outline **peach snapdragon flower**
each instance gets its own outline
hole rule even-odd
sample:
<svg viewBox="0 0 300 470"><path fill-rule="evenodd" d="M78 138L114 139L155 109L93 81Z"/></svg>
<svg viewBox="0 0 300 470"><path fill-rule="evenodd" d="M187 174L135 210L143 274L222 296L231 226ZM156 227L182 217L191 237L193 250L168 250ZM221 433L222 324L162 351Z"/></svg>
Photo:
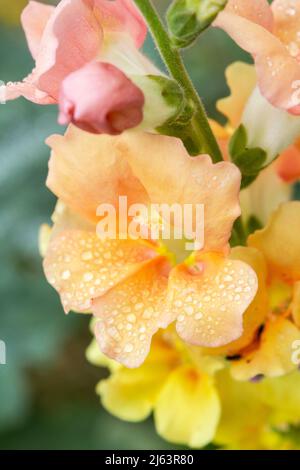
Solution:
<svg viewBox="0 0 300 470"><path fill-rule="evenodd" d="M264 229L257 231L248 238L247 246L232 248L229 259L242 261L252 267L258 277L258 289L256 295L244 314L244 331L241 337L231 343L218 348L200 348L183 342L171 326L165 331L156 334L153 340L150 353L145 362L138 369L130 370L101 354L94 339L86 352L90 363L110 369L109 378L100 381L96 389L105 408L114 415L122 419L135 422L145 419L153 412L157 432L168 441L193 447L202 447L211 442L234 449L292 449L298 446L280 431L300 422L299 386L300 378L298 368L300 356L300 279L299 260L300 201L292 201L282 205L275 211Z"/></svg>
<svg viewBox="0 0 300 470"><path fill-rule="evenodd" d="M251 267L241 261L228 259L228 242L234 220L240 215L239 201L240 173L234 165L228 162L212 163L209 156L203 155L193 158L188 155L181 141L176 138L130 131L118 137L90 135L71 126L65 136L54 136L47 140L52 149L47 184L65 206L63 213L55 213L53 227L45 254L44 268L48 280L60 294L65 311L92 312L96 318L95 331L100 348L105 354L129 367L138 367L148 355L153 334L175 321L178 334L185 342L208 347L218 347L241 337L243 329L243 314L256 294L257 278ZM168 249L152 240L125 238L99 238L96 233L97 207L102 203L112 204L118 210L118 196L127 196L129 205L135 203L152 204L204 204L204 247L183 263L172 265Z"/></svg>
<svg viewBox="0 0 300 470"><path fill-rule="evenodd" d="M229 0L225 10L221 12L214 23L214 25L223 29L244 49L254 57L260 91L267 100L276 107L286 110L290 113L296 115L300 115L300 96L299 92L300 84L300 39L299 35L300 19L300 5L298 0L274 0L271 5L265 0Z"/></svg>

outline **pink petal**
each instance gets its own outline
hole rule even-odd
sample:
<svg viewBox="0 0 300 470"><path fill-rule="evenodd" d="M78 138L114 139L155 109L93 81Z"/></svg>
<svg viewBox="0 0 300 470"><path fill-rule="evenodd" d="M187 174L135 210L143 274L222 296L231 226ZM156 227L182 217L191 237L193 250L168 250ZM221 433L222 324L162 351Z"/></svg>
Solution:
<svg viewBox="0 0 300 470"><path fill-rule="evenodd" d="M58 100L60 86L64 78L71 73L97 58L101 49L103 36L109 37L110 32L126 32L134 39L136 46L141 46L145 39L147 32L147 28L144 20L131 0L62 0L55 9L54 8L31 1L22 14L22 21L31 53L36 60L36 66L31 75L22 82L12 83L7 87L6 96L7 100L23 96L30 100L42 104L54 103Z"/></svg>
<svg viewBox="0 0 300 470"><path fill-rule="evenodd" d="M64 78L68 75L96 58L101 50L103 35L107 35L111 30L122 31L130 31L134 38L137 34L137 24L140 28L143 21L139 16L135 7L130 0L62 0L57 7L46 27L42 40L40 53L36 63L37 72L40 77L38 81L38 86L52 96L58 99L60 85ZM145 37L145 31L143 27L143 34L138 31L139 42Z"/></svg>
<svg viewBox="0 0 300 470"><path fill-rule="evenodd" d="M34 1L30 1L23 11L21 16L21 20L22 24L27 40L30 51L35 60L37 56L39 51L40 44L44 30L51 15L55 9L53 6L43 4Z"/></svg>
<svg viewBox="0 0 300 470"><path fill-rule="evenodd" d="M89 132L99 134L104 133L114 135L118 134L125 130L136 126L142 121L143 117L144 96L141 90L129 80L123 72L116 67L110 64L98 62L91 62L80 69L72 73L66 77L62 84L59 101L60 111L59 122L63 125L73 122L78 127Z"/></svg>
<svg viewBox="0 0 300 470"><path fill-rule="evenodd" d="M50 96L46 93L38 89L35 84L36 76L35 72L34 72L22 81L24 82L8 82L5 87L5 101L13 100L21 96L37 104L45 105L48 104L54 104L56 101Z"/></svg>
<svg viewBox="0 0 300 470"><path fill-rule="evenodd" d="M59 91L62 80L69 74L78 69L95 58L100 49L102 42L102 28L90 7L86 3L81 0L62 0L51 17L44 32L41 44L40 52L36 62L36 69L39 77L37 86L56 99L58 99Z"/></svg>
<svg viewBox="0 0 300 470"><path fill-rule="evenodd" d="M36 59L36 66L31 74L21 82L7 84L6 99L8 100L23 96L32 101L41 104L57 103L61 81L69 74L95 58L102 44L102 31L101 26L90 7L82 0L62 0L50 16L46 26L43 22L46 21L44 9L41 24L36 25L36 15L40 7L29 5L23 14L23 22L30 48ZM43 32L41 38L40 35L43 27ZM34 14L33 19L30 14Z"/></svg>

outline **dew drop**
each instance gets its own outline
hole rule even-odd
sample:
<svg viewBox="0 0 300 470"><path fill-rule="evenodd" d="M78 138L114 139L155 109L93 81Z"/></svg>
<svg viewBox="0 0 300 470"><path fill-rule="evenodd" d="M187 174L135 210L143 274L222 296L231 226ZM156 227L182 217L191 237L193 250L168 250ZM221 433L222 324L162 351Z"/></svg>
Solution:
<svg viewBox="0 0 300 470"><path fill-rule="evenodd" d="M64 280L66 280L70 278L71 274L72 273L68 270L66 270L61 274L61 278Z"/></svg>
<svg viewBox="0 0 300 470"><path fill-rule="evenodd" d="M92 280L94 276L93 275L92 273L88 272L84 274L83 279L86 282L88 282Z"/></svg>

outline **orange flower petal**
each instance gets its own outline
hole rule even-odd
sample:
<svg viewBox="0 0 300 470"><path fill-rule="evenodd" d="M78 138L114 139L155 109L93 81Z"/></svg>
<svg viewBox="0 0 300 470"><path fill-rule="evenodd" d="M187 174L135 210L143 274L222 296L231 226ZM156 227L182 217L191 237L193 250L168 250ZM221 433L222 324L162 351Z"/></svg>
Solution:
<svg viewBox="0 0 300 470"><path fill-rule="evenodd" d="M295 145L290 147L284 152L283 152L275 162L276 168L278 174L285 182L289 183L293 183L300 179L300 140Z"/></svg>
<svg viewBox="0 0 300 470"><path fill-rule="evenodd" d="M100 240L94 232L73 230L62 232L50 242L44 262L44 270L49 283L59 292L66 313L71 310L80 311L88 311L91 306L92 300L104 294L110 289L143 267L156 254L150 245L130 240Z"/></svg>
<svg viewBox="0 0 300 470"><path fill-rule="evenodd" d="M220 348L210 348L205 351L209 354L224 356L233 356L252 342L259 328L264 322L269 310L269 306L266 281L267 279L267 270L263 255L257 249L246 247L236 247L231 250L230 259L244 261L247 265L251 266L256 273L258 280L258 289L255 297L244 314L243 319L243 333L240 338Z"/></svg>
<svg viewBox="0 0 300 470"><path fill-rule="evenodd" d="M121 156L126 158L131 167L133 172L138 178L149 194L151 202L161 204L192 204L194 208L196 204L204 204L204 229L205 249L213 251L222 250L228 241L234 220L240 215L239 199L240 177L240 172L234 165L228 162L213 163L208 155L201 155L197 157L190 157L179 139L172 137L147 133L127 132L122 134L117 145Z"/></svg>
<svg viewBox="0 0 300 470"><path fill-rule="evenodd" d="M173 269L170 275L168 292L169 308L177 315L177 332L181 338L191 344L208 347L219 347L239 338L243 331L243 314L255 296L257 289L257 276L250 266L238 260L229 260L220 255L213 253L209 253L198 258L198 272L193 271L184 265L180 265Z"/></svg>
<svg viewBox="0 0 300 470"><path fill-rule="evenodd" d="M167 277L169 268L164 258L160 257L144 266L141 270L128 278L103 296L94 300L92 310L97 319L95 326L96 338L103 353L130 368L138 367L143 363L149 352L152 336L161 328L166 328L176 317L166 309L165 300L167 288Z"/></svg>
<svg viewBox="0 0 300 470"><path fill-rule="evenodd" d="M300 230L300 201L291 201L281 205L273 214L269 222L264 229L257 231L248 238L248 245L256 248L263 253L272 274L280 277L281 279L289 281L294 280L300 280L300 240L299 236Z"/></svg>
<svg viewBox="0 0 300 470"><path fill-rule="evenodd" d="M49 165L49 172L47 180L47 186L70 207L89 219L95 221L97 208L101 202L118 206L118 195L128 196L128 204L140 202L147 202L147 195L141 184L133 174L126 160L120 155L116 155L115 148L118 138L105 135L94 135L84 132L71 125L64 136L55 135L48 138L47 143L53 149Z"/></svg>

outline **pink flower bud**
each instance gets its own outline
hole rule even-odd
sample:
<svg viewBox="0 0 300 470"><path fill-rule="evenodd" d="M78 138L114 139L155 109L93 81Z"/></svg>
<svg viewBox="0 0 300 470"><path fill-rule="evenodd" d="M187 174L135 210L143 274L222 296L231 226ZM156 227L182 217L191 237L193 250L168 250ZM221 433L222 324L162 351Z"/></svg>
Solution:
<svg viewBox="0 0 300 470"><path fill-rule="evenodd" d="M98 62L91 62L80 69L70 74L63 80L60 91L59 100L59 106L60 110L59 119L59 123L63 125L71 123L84 130L93 133L99 134L104 133L114 135L119 134L123 131L130 128L135 127L142 121L143 117L144 96L141 90L120 70L111 64Z"/></svg>

